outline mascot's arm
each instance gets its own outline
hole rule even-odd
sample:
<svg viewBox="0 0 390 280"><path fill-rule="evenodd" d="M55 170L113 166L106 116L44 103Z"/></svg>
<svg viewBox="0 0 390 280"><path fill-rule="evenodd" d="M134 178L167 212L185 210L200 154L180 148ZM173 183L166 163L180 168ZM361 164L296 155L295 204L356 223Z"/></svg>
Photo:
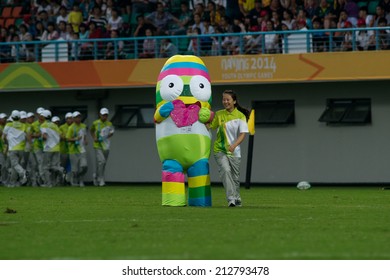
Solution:
<svg viewBox="0 0 390 280"><path fill-rule="evenodd" d="M199 110L199 121L202 123L208 123L212 122L212 121L214 117L214 112L213 112L207 108L204 107Z"/></svg>
<svg viewBox="0 0 390 280"><path fill-rule="evenodd" d="M159 123L166 119L170 114L174 108L174 106L172 102L168 102L158 108L157 109L154 115L154 121L157 123Z"/></svg>

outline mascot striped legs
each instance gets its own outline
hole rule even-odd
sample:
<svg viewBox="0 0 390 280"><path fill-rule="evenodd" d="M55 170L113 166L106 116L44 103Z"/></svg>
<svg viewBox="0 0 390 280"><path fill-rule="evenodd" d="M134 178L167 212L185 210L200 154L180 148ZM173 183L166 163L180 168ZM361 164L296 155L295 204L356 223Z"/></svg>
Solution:
<svg viewBox="0 0 390 280"><path fill-rule="evenodd" d="M167 206L186 206L185 185L185 177L182 166L178 162L174 160L166 160L163 162L162 175L162 205Z"/></svg>
<svg viewBox="0 0 390 280"><path fill-rule="evenodd" d="M211 192L210 183L209 164L208 159L203 159L198 161L188 169L187 173L188 177L189 196L188 199L189 206L211 206Z"/></svg>

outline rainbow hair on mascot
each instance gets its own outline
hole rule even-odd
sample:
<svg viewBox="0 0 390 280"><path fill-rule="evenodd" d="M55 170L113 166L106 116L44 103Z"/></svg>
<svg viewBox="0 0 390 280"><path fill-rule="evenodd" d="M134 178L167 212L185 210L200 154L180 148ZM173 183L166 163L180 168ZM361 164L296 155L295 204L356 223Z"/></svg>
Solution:
<svg viewBox="0 0 390 280"><path fill-rule="evenodd" d="M209 73L203 61L198 57L190 55L175 55L168 59L159 74L156 89L156 111L154 117L156 125L156 135L157 147L162 166L162 205L171 206L186 206L185 173L188 177L188 206L211 206L211 196L209 166L209 161L211 142L211 134L205 125L213 120L214 114L211 110L211 85Z"/></svg>

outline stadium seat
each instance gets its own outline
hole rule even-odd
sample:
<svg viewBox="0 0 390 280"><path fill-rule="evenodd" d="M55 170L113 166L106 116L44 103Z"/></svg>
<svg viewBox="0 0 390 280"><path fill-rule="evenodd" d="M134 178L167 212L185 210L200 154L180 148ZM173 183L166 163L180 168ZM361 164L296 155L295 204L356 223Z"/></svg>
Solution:
<svg viewBox="0 0 390 280"><path fill-rule="evenodd" d="M5 27L7 28L12 25L15 25L15 20L16 22L15 18L7 18L5 22Z"/></svg>
<svg viewBox="0 0 390 280"><path fill-rule="evenodd" d="M368 1L359 1L357 4L359 8L364 7L364 6L368 7Z"/></svg>
<svg viewBox="0 0 390 280"><path fill-rule="evenodd" d="M21 6L15 6L12 10L12 17L17 18L21 17L23 15L21 14L23 7Z"/></svg>
<svg viewBox="0 0 390 280"><path fill-rule="evenodd" d="M368 14L375 15L376 13L376 7L378 6L379 2L380 1L370 1L368 4Z"/></svg>
<svg viewBox="0 0 390 280"><path fill-rule="evenodd" d="M0 27L5 27L5 19L4 18L0 18Z"/></svg>
<svg viewBox="0 0 390 280"><path fill-rule="evenodd" d="M12 7L8 6L7 6L3 8L1 15L2 18L8 18L12 17Z"/></svg>

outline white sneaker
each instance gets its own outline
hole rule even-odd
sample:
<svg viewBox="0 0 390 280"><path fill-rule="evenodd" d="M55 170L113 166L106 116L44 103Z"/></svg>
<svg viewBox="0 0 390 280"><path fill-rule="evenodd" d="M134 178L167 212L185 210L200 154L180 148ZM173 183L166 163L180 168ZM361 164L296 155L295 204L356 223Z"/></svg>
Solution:
<svg viewBox="0 0 390 280"><path fill-rule="evenodd" d="M23 185L25 185L28 179L27 178L26 174L24 172L24 174L21 180L20 179L20 184Z"/></svg>
<svg viewBox="0 0 390 280"><path fill-rule="evenodd" d="M97 173L93 173L93 182L94 186L98 186L99 185L98 182L96 174Z"/></svg>
<svg viewBox="0 0 390 280"><path fill-rule="evenodd" d="M99 186L105 186L105 183L102 179L99 183Z"/></svg>
<svg viewBox="0 0 390 280"><path fill-rule="evenodd" d="M229 201L228 206L229 207L235 207L236 206L235 201Z"/></svg>
<svg viewBox="0 0 390 280"><path fill-rule="evenodd" d="M84 187L84 185L85 187L84 182L80 182L79 185L80 187Z"/></svg>

